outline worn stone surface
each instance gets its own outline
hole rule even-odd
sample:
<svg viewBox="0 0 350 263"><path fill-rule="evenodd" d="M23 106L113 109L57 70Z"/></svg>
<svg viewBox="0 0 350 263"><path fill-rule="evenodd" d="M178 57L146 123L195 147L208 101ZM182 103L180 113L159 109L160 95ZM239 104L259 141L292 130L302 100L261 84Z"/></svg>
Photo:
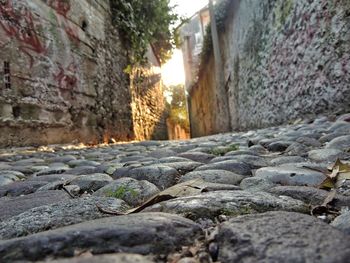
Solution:
<svg viewBox="0 0 350 263"><path fill-rule="evenodd" d="M105 209L110 210L126 211L129 207L126 203L119 199L98 197L86 197L86 198L58 201L54 204L37 207L3 221L0 224L0 239L9 239L17 237L26 236L35 233L58 228L63 226L67 226L108 216L110 215L98 211L97 205Z"/></svg>
<svg viewBox="0 0 350 263"><path fill-rule="evenodd" d="M334 227L335 227L343 232L347 234L350 234L350 211L345 211L339 216L330 224Z"/></svg>
<svg viewBox="0 0 350 263"><path fill-rule="evenodd" d="M321 205L326 199L331 192L320 189L312 187L300 186L277 186L265 190L271 193L277 195L284 195L292 197L292 198L304 201L306 203L313 205ZM334 207L340 210L343 207L348 207L350 204L350 196L345 196L341 194L337 194L331 202Z"/></svg>
<svg viewBox="0 0 350 263"><path fill-rule="evenodd" d="M6 185L7 185L19 180L19 178L13 174L7 173L1 173L0 176L0 187Z"/></svg>
<svg viewBox="0 0 350 263"><path fill-rule="evenodd" d="M265 191L275 186L276 184L270 180L266 179L267 178L253 177L248 177L250 178L245 178L241 181L240 186L241 188L245 190L254 192L257 191Z"/></svg>
<svg viewBox="0 0 350 263"><path fill-rule="evenodd" d="M215 159L215 155L201 152L184 152L186 153L182 153L178 154L179 157L183 157L191 160L196 162L205 163L209 163L214 157Z"/></svg>
<svg viewBox="0 0 350 263"><path fill-rule="evenodd" d="M113 180L109 175L105 174L88 174L90 175L85 175L79 176L71 180L70 179L70 184L79 186L82 192L94 192L103 187L109 184Z"/></svg>
<svg viewBox="0 0 350 263"><path fill-rule="evenodd" d="M152 165L148 166L138 167L127 171L124 176L133 178L139 180L146 180L152 183L158 187L158 188L163 189L167 188L173 185L179 177L180 176L176 169L169 167L165 165ZM119 177L113 177L116 179Z"/></svg>
<svg viewBox="0 0 350 263"><path fill-rule="evenodd" d="M159 189L153 184L145 180L138 180L131 178L125 177L116 180L105 186L94 193L95 196L102 196L118 198L123 200L132 206L137 206L159 192Z"/></svg>
<svg viewBox="0 0 350 263"><path fill-rule="evenodd" d="M225 214L230 216L253 213L259 213L274 210L306 212L308 211L308 207L303 202L287 197L281 197L277 198L270 194L262 192L251 193L246 191L215 191L194 196L179 198L162 202L146 209L145 211L162 212L180 214L192 219L205 218L213 218L221 214Z"/></svg>
<svg viewBox="0 0 350 263"><path fill-rule="evenodd" d="M320 117L314 121L310 120L299 121L295 124L241 132L220 134L183 141L154 141L108 144L94 146L74 145L49 145L38 149L34 147L0 149L0 174L15 176L17 181L1 186L0 189L23 195L18 197L0 197L0 236L5 239L0 242L0 262L66 258L73 262L88 255L95 263L100 254L125 252L146 254L157 262L234 262L228 258L236 253L242 262L280 262L279 256L294 254L290 258L296 262L316 262L309 252L305 253L294 249L302 247L306 251L315 251L316 259L333 262L339 260L323 253L319 246L330 246L328 238L344 241L341 232L348 233L346 212L350 206L350 180L343 181L334 198L324 207L314 208L333 196L327 191L319 189L319 184L324 179L329 167L334 163L333 152L343 161L347 161L348 152L328 147L321 140L326 133L334 135L337 129L346 129L347 123L332 121L337 118ZM253 227L242 225L243 240L253 240L247 250L241 245L233 245L228 241L213 240L216 231L212 232L221 222L232 220L243 214L251 214L246 223L254 221ZM326 225L326 239L322 240L311 232L299 235L300 229L318 228L321 221L329 223L340 228L340 232ZM266 236L269 240L283 240L277 243L269 243L268 249L260 249L261 239L256 235L264 236L265 226L271 231ZM286 221L284 211L294 211L310 215L313 210L315 219L309 224L310 216L305 219L299 214L289 213L288 217L295 218L295 222ZM278 152L268 146L276 142L292 142L286 151ZM207 238L193 233L199 226L208 233ZM276 217L265 219L263 213L276 210ZM194 220L198 226L190 221L182 225L184 217ZM175 224L170 214L181 216ZM130 206L125 217L121 216L127 207L125 203ZM157 216L159 211L168 213L161 216L162 220ZM103 221L100 217L108 217L110 221ZM343 134L337 134L336 138L341 138ZM294 226L300 221L300 228ZM215 157L207 153L216 153ZM277 231L272 227L275 223Z"/></svg>
<svg viewBox="0 0 350 263"><path fill-rule="evenodd" d="M199 237L202 231L198 225L189 220L173 215L158 213L144 213L131 215L99 219L54 230L31 235L26 237L0 241L0 258L2 261L27 260L36 260L43 259L47 257L69 256L73 256L76 250L88 250L95 254L118 252L148 254L152 253L156 254L167 253L174 251L184 245L189 245L193 238Z"/></svg>
<svg viewBox="0 0 350 263"><path fill-rule="evenodd" d="M12 196L12 197L33 193L38 189L43 186L47 184L47 182L43 181L18 181L0 187L0 197L7 196Z"/></svg>
<svg viewBox="0 0 350 263"><path fill-rule="evenodd" d="M346 262L350 255L350 249L348 245L350 241L350 237L310 216L297 213L279 212L270 212L265 214L255 215L248 215L234 218L222 224L219 228L219 232L217 239L219 246L219 260L222 262L308 262Z"/></svg>
<svg viewBox="0 0 350 263"><path fill-rule="evenodd" d="M3 220L22 213L27 210L44 205L47 205L55 203L59 200L63 201L70 199L69 195L62 191L46 191L44 192L39 192L22 196L9 198L7 197L0 198L0 208L1 212L0 215L0 219Z"/></svg>
<svg viewBox="0 0 350 263"><path fill-rule="evenodd" d="M308 157L312 160L322 162L333 162L337 160L337 159L341 159L348 158L349 155L338 149L321 149L317 150L313 150L309 152L308 153Z"/></svg>
<svg viewBox="0 0 350 263"><path fill-rule="evenodd" d="M311 186L319 186L326 177L323 173L315 171L308 169L297 168L285 167L267 167L263 168L257 170L255 176L269 180L274 183L284 185L290 185Z"/></svg>
<svg viewBox="0 0 350 263"><path fill-rule="evenodd" d="M344 136L338 137L329 142L326 147L328 149L338 149L344 151L348 151L350 148L350 135L348 135Z"/></svg>
<svg viewBox="0 0 350 263"><path fill-rule="evenodd" d="M190 172L180 178L179 183L195 179L200 178L207 182L215 183L228 184L238 185L245 177L241 175L237 174L224 170L205 170L201 171L196 171Z"/></svg>
<svg viewBox="0 0 350 263"><path fill-rule="evenodd" d="M251 175L251 167L247 164L246 163L234 160L226 160L228 161L224 161L215 163L210 163L199 167L195 169L195 171L210 170L224 170L228 171L242 175L248 176Z"/></svg>
<svg viewBox="0 0 350 263"><path fill-rule="evenodd" d="M181 162L165 163L163 164L169 167L171 167L177 170L180 175L183 175L194 170L204 164L196 162L191 162L187 161L185 162Z"/></svg>
<svg viewBox="0 0 350 263"><path fill-rule="evenodd" d="M100 255L95 256L81 257L69 259L53 260L49 262L56 263L120 263L151 263L156 262L151 259L147 257L141 255L133 254L121 253L116 254Z"/></svg>

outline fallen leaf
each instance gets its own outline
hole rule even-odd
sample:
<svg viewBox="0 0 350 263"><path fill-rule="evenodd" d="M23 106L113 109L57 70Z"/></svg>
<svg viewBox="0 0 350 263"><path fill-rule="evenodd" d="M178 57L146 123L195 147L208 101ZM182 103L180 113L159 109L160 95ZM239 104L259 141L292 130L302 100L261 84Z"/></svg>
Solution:
<svg viewBox="0 0 350 263"><path fill-rule="evenodd" d="M319 188L323 189L327 189L327 190L335 188L339 188L344 180L350 180L350 164L341 162L338 158L334 165L330 168L331 172L330 173L326 173L324 174L328 177L320 184Z"/></svg>
<svg viewBox="0 0 350 263"><path fill-rule="evenodd" d="M331 178L332 179L337 177L339 173L340 167L338 166L334 166L334 168L332 170L331 175L330 173L329 178Z"/></svg>

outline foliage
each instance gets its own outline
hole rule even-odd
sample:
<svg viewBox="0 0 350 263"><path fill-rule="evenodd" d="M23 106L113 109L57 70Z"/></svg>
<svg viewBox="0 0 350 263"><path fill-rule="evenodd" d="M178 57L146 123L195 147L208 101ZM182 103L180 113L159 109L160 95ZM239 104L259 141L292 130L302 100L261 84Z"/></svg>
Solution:
<svg viewBox="0 0 350 263"><path fill-rule="evenodd" d="M221 0L218 4L214 6L215 18L216 23L218 32L220 32L224 31L225 27L225 21L228 14L229 6L231 2L231 0ZM204 66L207 62L209 57L212 52L213 48L211 29L210 23L206 28L206 33L204 37L203 44L203 46L201 54L201 60L200 64Z"/></svg>
<svg viewBox="0 0 350 263"><path fill-rule="evenodd" d="M113 16L113 22L118 28L124 40L131 47L132 53L130 57L132 64L141 63L145 63L146 61L145 55L149 45L153 46L155 52L161 63L163 63L170 58L172 49L175 44L174 36L174 32L171 28L178 20L178 16L174 12L174 7L169 6L169 0L111 0L110 2Z"/></svg>
<svg viewBox="0 0 350 263"><path fill-rule="evenodd" d="M167 105L166 105L169 116L170 121L175 124L179 124L182 128L184 128L186 132L189 132L190 128L187 110L185 90L183 85L177 85L175 86L170 86L165 88L165 93L171 97L171 103L167 102Z"/></svg>

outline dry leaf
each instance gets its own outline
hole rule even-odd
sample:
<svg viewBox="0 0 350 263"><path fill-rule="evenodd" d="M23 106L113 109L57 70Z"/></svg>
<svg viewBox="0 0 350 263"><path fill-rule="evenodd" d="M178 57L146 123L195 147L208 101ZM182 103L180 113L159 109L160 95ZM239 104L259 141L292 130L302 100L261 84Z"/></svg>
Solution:
<svg viewBox="0 0 350 263"><path fill-rule="evenodd" d="M331 173L324 173L327 177L321 184L319 188L324 189L326 189L339 188L344 180L350 180L350 164L346 163L342 163L338 158L335 163L331 168Z"/></svg>

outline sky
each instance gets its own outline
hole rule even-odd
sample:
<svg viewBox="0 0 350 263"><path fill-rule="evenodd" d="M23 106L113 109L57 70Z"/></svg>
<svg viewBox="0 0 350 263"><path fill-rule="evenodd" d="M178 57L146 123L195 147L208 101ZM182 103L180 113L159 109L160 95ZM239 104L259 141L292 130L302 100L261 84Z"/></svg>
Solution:
<svg viewBox="0 0 350 263"><path fill-rule="evenodd" d="M182 52L179 50L174 50L174 53L172 57L166 64L162 66L162 75L164 84L168 86L180 84L184 84L185 80L183 65ZM198 11L208 3L208 0L171 0L170 3L172 6L177 5L175 11L181 16L189 17Z"/></svg>

